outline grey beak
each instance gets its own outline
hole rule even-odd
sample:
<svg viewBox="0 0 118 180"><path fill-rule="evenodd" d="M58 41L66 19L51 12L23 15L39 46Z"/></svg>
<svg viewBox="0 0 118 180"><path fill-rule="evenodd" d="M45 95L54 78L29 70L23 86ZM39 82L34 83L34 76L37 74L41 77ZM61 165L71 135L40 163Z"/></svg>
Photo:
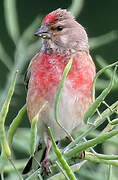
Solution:
<svg viewBox="0 0 118 180"><path fill-rule="evenodd" d="M48 32L48 28L44 25L43 25L33 34L36 36L43 37L41 38L47 39L45 38L50 38L50 36Z"/></svg>

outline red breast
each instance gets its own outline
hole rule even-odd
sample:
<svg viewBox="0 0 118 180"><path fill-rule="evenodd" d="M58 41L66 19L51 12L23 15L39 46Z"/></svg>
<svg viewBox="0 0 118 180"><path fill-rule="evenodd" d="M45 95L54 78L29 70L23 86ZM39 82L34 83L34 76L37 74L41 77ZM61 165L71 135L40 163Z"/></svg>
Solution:
<svg viewBox="0 0 118 180"><path fill-rule="evenodd" d="M38 113L39 108L39 104L43 104L40 102L49 101L49 102L54 101L54 99L60 82L62 78L62 74L66 65L70 58L71 57L59 55L61 56L45 54L39 53L41 54L38 54L34 57L30 66L31 72L31 76L29 84L28 93L28 97L30 97L30 101L29 103L33 110L34 107L34 113ZM91 90L93 81L95 74L95 66L90 56L85 52L78 52L74 57L73 63L70 71L67 77L65 84L70 92L71 96L75 94L81 99L88 97L91 97Z"/></svg>

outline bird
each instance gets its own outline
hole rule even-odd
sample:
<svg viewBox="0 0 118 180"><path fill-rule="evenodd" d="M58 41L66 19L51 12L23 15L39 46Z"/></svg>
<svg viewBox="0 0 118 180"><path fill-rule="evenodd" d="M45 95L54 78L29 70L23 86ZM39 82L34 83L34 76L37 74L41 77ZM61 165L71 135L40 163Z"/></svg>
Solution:
<svg viewBox="0 0 118 180"><path fill-rule="evenodd" d="M64 69L71 58L73 58L73 62L64 84L61 95L58 108L59 120L65 129L71 134L72 134L75 129L79 129L84 124L83 119L85 113L93 103L92 92L92 87L94 78L96 74L96 68L91 56L89 52L88 36L83 26L76 21L74 17L70 12L65 9L59 8L46 15L42 22L41 26L37 30L33 35L40 37L42 41L41 43L41 47L32 59L27 70L25 77L25 84L27 88L27 96L26 100L27 108L27 113L31 124L34 117L35 117L45 103L47 103L40 113L38 118L37 129L37 147L42 144L45 148L44 152L40 161L43 165L44 169L48 171L46 168L47 162L49 161L48 156L52 145L50 137L48 133L48 126L52 130L55 141L59 141L67 136L66 132L60 127L55 120L54 111L54 106L57 93ZM24 170L24 174L28 172L32 163L33 156L29 161Z"/></svg>

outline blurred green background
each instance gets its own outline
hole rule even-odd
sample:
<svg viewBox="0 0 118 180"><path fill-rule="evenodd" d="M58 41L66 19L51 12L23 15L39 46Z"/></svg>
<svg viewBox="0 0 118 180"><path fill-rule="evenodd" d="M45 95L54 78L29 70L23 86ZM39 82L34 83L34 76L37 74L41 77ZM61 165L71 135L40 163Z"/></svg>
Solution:
<svg viewBox="0 0 118 180"><path fill-rule="evenodd" d="M19 69L19 73L16 87L15 92L10 105L10 110L6 122L6 126L9 126L13 119L16 115L19 110L25 103L26 95L26 91L23 82L24 74L31 59L34 55L38 48L40 48L40 40L36 38L33 34L38 27L39 27L44 16L50 12L58 8L62 8L69 9L75 15L78 22L84 26L88 34L90 47L90 53L96 65L97 71L103 67L118 60L118 55L118 1L116 0L109 1L105 0L101 1L97 0L62 0L58 1L52 0L18 0L0 0L0 110L7 94L7 93L13 72L17 69ZM112 76L112 72L108 70L105 74L98 79L96 89L96 96L108 85L110 77ZM118 99L118 86L117 79L114 87L112 91L105 101L110 105ZM26 115L21 123L21 127L30 127L27 117ZM19 153L21 157L26 157L27 152L25 155L21 155L21 151L20 153Z"/></svg>
<svg viewBox="0 0 118 180"><path fill-rule="evenodd" d="M101 58L96 58L97 54L98 55L105 59L107 64L117 61L118 51L118 20L117 22L118 12L117 8L118 6L118 1L116 0L109 1L105 0L101 1L76 0L76 6L74 10L75 12L77 21L84 26L88 34L90 42L91 52L94 61L97 66L97 71L99 70ZM33 1L29 0L22 1L24 0L16 1L18 23L20 36L22 36L24 32L33 22L39 16L39 24L38 21L35 24L34 33L44 16L55 9L59 8L64 8L68 9L72 7L72 2L74 5L74 1L68 0L59 1L51 0L52 1L44 0L37 0ZM7 53L9 57L12 62L8 62L8 59L3 59L2 51L0 47L0 93L1 91L0 106L4 100L5 96L3 96L3 92L6 88L6 84L9 76L9 71L4 62L8 63L14 64L14 56L16 47L12 39L10 37L6 25L5 8L4 10L5 1L1 0L0 3L0 42ZM16 87L14 98L12 100L10 115L9 121L13 118L19 109L25 102L26 92L23 83L23 76L28 64L35 53L34 53L38 48L38 44L29 58L24 58L22 65L23 65L22 70L18 67L20 72L19 75L19 81ZM34 36L32 31L31 37L26 37L30 39L26 46L33 44L37 40ZM98 44L91 41L93 37L98 37L106 34L111 33L101 39L98 38ZM105 82L100 81L98 86L98 90L105 87ZM117 93L113 93L113 98L117 98ZM9 3L10 4L16 0L10 0ZM109 42L104 44L104 39ZM18 54L22 56L22 51ZM103 45L99 45L99 43L103 43ZM78 13L77 8L80 9ZM24 123L21 124L24 126ZM20 61L20 57L18 60Z"/></svg>

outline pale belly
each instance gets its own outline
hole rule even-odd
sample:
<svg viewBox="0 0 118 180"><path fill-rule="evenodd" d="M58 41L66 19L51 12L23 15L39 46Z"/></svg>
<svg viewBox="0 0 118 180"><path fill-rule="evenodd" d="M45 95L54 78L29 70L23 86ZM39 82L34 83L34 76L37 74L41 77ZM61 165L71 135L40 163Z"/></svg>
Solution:
<svg viewBox="0 0 118 180"><path fill-rule="evenodd" d="M59 115L58 119L62 126L71 134L72 132L75 128L79 129L83 123L83 117L85 112L91 104L92 102L91 98L81 96L83 95L81 93L79 98L78 94L74 93L71 91L66 87L64 87L59 103L58 115ZM33 110L38 112L41 107L44 103L46 103L45 107L42 110L39 115L39 118L37 126L38 132L38 136L42 139L46 136L44 135L48 135L48 127L50 127L53 133L54 137L56 141L62 139L67 136L67 135L64 130L60 127L58 123L56 122L54 112L54 107L55 99L54 97L53 101L49 102L44 101L40 99L39 104L38 102L34 104L31 108L31 113ZM29 111L30 105L30 104L29 104L28 109ZM37 96L36 94L37 102L38 100ZM37 113L35 112L34 112L35 114Z"/></svg>

